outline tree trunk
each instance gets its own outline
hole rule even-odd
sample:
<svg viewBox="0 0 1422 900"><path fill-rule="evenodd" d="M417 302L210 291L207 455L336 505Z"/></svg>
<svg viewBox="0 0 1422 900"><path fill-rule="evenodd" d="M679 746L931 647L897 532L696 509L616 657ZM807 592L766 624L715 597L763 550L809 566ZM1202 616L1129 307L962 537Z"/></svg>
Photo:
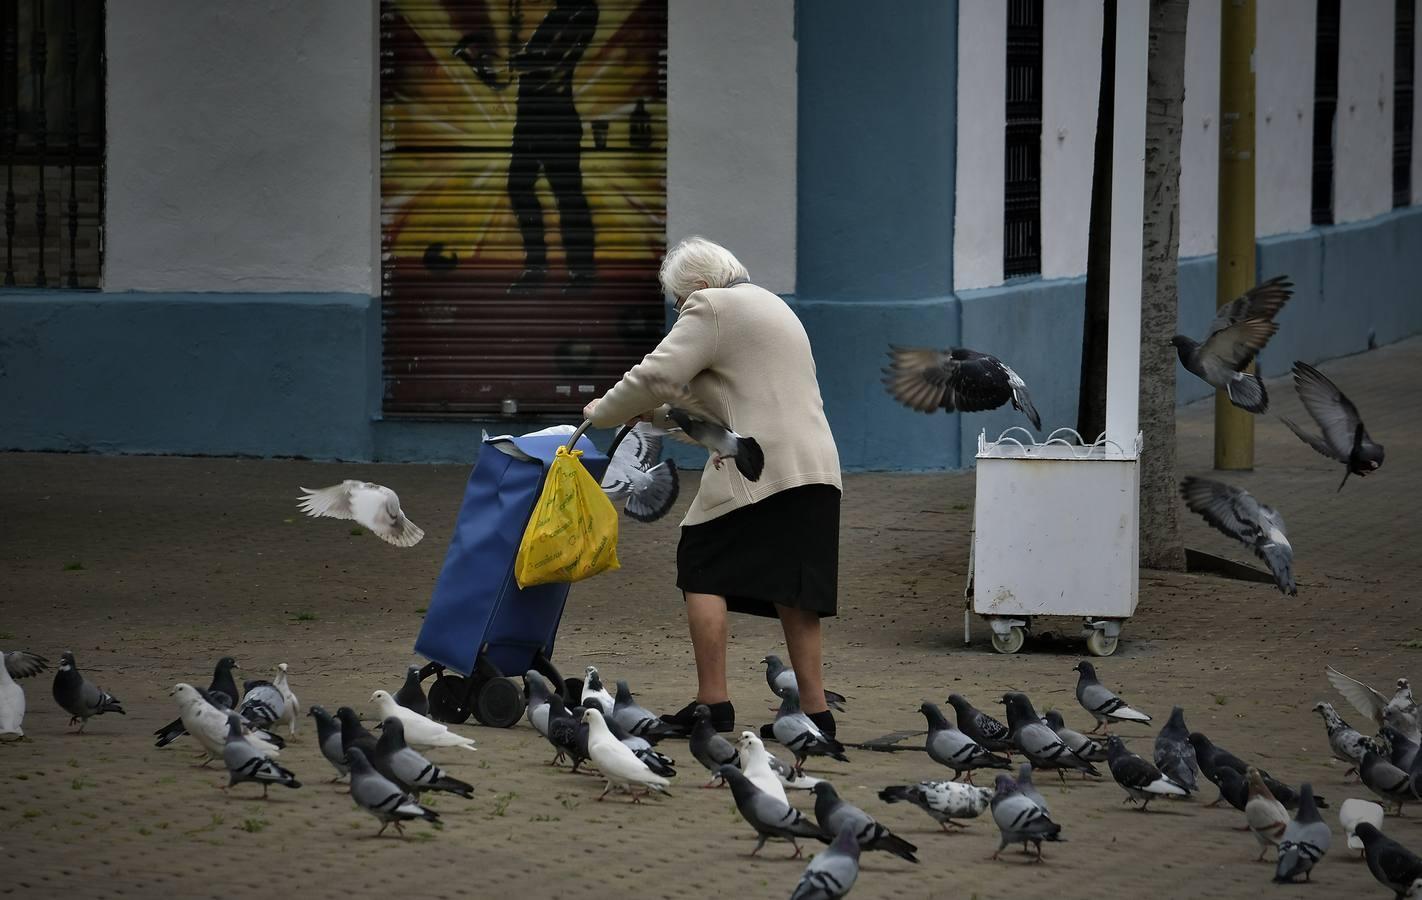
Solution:
<svg viewBox="0 0 1422 900"><path fill-rule="evenodd" d="M1100 80L1091 195L1085 292L1085 306L1077 430L1086 444L1093 441L1105 431L1109 307L1111 203L1113 157L1116 0L1104 0Z"/></svg>
<svg viewBox="0 0 1422 900"><path fill-rule="evenodd" d="M1143 436L1140 476L1141 500L1140 565L1153 568L1184 569L1184 554L1179 525L1179 498L1176 483L1176 354L1169 342L1177 330L1178 294L1179 186L1188 0L1151 0L1145 150L1144 246L1142 285L1140 424Z"/></svg>

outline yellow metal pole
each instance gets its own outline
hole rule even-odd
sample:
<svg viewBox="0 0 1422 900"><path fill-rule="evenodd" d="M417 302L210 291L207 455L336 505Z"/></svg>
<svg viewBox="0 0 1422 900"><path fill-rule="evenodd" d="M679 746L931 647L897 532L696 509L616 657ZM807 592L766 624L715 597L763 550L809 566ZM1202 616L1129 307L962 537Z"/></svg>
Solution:
<svg viewBox="0 0 1422 900"><path fill-rule="evenodd" d="M1220 72L1220 141L1218 191L1217 307L1227 303L1255 284L1255 92L1256 0L1224 0L1222 7ZM1249 470L1253 468L1254 443L1254 416L1232 405L1223 391L1218 391L1215 402L1214 467L1221 470Z"/></svg>

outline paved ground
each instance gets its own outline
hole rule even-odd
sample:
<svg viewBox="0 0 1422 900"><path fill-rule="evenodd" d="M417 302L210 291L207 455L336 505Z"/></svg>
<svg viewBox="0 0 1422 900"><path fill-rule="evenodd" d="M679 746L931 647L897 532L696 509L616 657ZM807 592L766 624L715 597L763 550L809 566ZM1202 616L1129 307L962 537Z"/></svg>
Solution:
<svg viewBox="0 0 1422 900"><path fill-rule="evenodd" d="M726 791L704 790L683 744L668 750L686 765L670 800L641 806L593 802L602 782L547 767L548 747L524 724L506 731L469 727L481 751L437 758L478 788L475 801L438 800L445 828L412 827L412 840L369 839L377 824L355 808L315 751L309 719L282 758L307 784L260 803L249 786L224 797L218 771L195 769L189 741L156 751L149 734L174 715L167 691L180 679L205 684L214 659L230 652L253 678L286 660L302 703L365 708L371 690L399 684L468 474L464 467L343 466L298 461L0 455L0 646L31 648L52 658L71 648L90 677L123 699L129 714L92 720L85 736L71 736L43 677L29 682L28 741L0 746L0 894L31 897L224 897L255 891L313 898L359 895L597 897L787 897L802 868L775 844L759 860ZM1311 780L1333 805L1364 790L1344 783L1311 704L1333 696L1322 674L1326 661L1380 686L1409 671L1417 656L1419 446L1422 434L1414 377L1422 368L1422 339L1324 366L1358 403L1389 452L1386 469L1335 494L1339 473L1270 418L1259 421L1259 470L1230 477L1285 512L1298 554L1299 598L1286 599L1267 586L1175 573L1143 572L1141 605L1116 656L1100 663L1101 676L1138 706L1162 718L1178 702L1195 728L1290 780ZM974 478L961 475L863 475L847 479L841 614L828 628L829 683L853 698L840 735L850 741L921 726L917 703L961 691L987 709L1006 688L1022 689L1081 728L1087 724L1070 691L1080 642L1046 635L1012 658L993 654L979 625L972 646L962 645L962 594ZM867 858L854 898L1130 896L1235 897L1266 888L1273 868L1251 862L1257 850L1236 812L1189 803L1132 813L1114 783L1041 783L1070 843L1048 847L1048 865L988 861L997 833L987 817L950 836L916 810L877 801L881 786L947 774L920 753L852 753L852 762L818 767L844 794L920 846L920 867L878 853ZM676 516L654 526L625 524L621 571L575 587L557 659L573 671L590 662L635 684L647 706L679 707L693 684L679 601L671 585ZM295 511L296 488L354 476L394 484L428 538L404 552L329 520L307 521ZM768 693L755 661L781 644L771 623L736 621L731 661L741 722L768 722ZM1382 895L1337 835L1309 896ZM1209 404L1182 413L1181 473L1209 473ZM1251 560L1194 520L1186 526L1191 546ZM1389 832L1422 851L1422 828L1413 817L1387 820ZM1278 413L1298 414L1290 388L1271 385ZM1154 729L1122 727L1144 751Z"/></svg>

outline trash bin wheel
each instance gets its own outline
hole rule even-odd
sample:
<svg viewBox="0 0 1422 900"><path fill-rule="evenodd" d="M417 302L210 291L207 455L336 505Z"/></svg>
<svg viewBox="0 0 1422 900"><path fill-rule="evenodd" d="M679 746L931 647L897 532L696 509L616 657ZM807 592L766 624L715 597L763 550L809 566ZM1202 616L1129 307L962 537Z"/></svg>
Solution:
<svg viewBox="0 0 1422 900"><path fill-rule="evenodd" d="M526 702L521 685L510 677L496 677L485 681L478 691L474 711L475 718L486 726L507 728L517 723L526 708Z"/></svg>
<svg viewBox="0 0 1422 900"><path fill-rule="evenodd" d="M446 723L459 724L466 722L472 713L472 704L466 703L469 691L467 680L463 677L455 675L439 674L428 691L429 715L433 720Z"/></svg>
<svg viewBox="0 0 1422 900"><path fill-rule="evenodd" d="M1093 629L1087 636L1086 641L1089 652L1093 655L1099 657L1111 656L1117 649L1119 636L1109 636L1102 630Z"/></svg>
<svg viewBox="0 0 1422 900"><path fill-rule="evenodd" d="M1025 632L1022 626L1012 626L1008 635L1001 635L994 630L991 638L994 649L998 652L1004 654L1012 654L1018 652L1022 647L1025 641Z"/></svg>

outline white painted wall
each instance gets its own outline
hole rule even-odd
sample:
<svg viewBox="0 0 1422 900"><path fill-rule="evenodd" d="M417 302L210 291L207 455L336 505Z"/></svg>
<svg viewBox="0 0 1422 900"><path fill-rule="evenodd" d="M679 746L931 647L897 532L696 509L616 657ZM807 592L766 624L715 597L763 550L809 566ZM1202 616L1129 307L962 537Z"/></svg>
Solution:
<svg viewBox="0 0 1422 900"><path fill-rule="evenodd" d="M376 6L371 0L264 0L233 4L187 0L128 0L108 4L106 43L108 100L104 289L110 291L336 291L376 294L379 268L371 237L379 230L376 65Z"/></svg>
<svg viewBox="0 0 1422 900"><path fill-rule="evenodd" d="M1336 125L1334 180L1334 219L1339 223L1368 219L1391 209L1392 160L1394 0L1344 0L1341 5L1339 64L1339 101Z"/></svg>
<svg viewBox="0 0 1422 900"><path fill-rule="evenodd" d="M669 18L667 243L695 234L725 243L745 265L756 283L776 293L795 293L796 279L797 131L797 87L794 0L721 0L715 4L695 0L669 0Z"/></svg>
<svg viewBox="0 0 1422 900"><path fill-rule="evenodd" d="M1041 147L1042 194L1041 198L1042 278L1072 277L1085 273L1096 132L1103 16L1101 0L1053 0L1044 4L1043 89L1043 123Z"/></svg>
<svg viewBox="0 0 1422 900"><path fill-rule="evenodd" d="M1181 258L1213 254L1217 250L1218 198L1220 55L1221 13L1220 0L1191 0L1187 22L1185 90L1182 114L1180 197L1180 235L1178 253Z"/></svg>
<svg viewBox="0 0 1422 900"><path fill-rule="evenodd" d="M1003 282L1004 202L1006 5L999 0L961 0L959 8L957 104L958 108L956 194L954 246L954 290L992 286Z"/></svg>
<svg viewBox="0 0 1422 900"><path fill-rule="evenodd" d="M1305 231L1311 227L1312 149L1314 97L1316 0L1257 0L1256 57L1256 234L1260 236Z"/></svg>

